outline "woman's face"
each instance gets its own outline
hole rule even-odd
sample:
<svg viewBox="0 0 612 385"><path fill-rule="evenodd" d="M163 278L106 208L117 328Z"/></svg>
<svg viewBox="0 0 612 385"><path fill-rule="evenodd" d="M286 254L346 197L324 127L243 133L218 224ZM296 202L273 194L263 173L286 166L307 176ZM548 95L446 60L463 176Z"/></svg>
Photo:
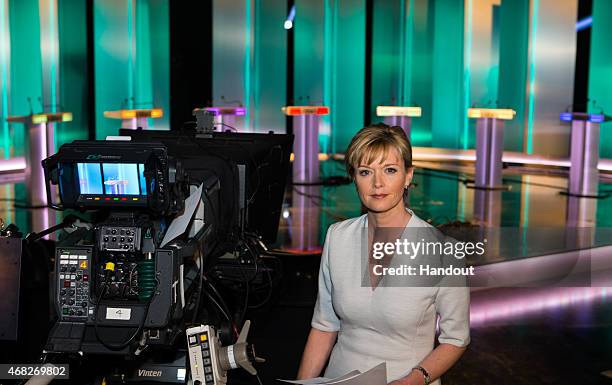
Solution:
<svg viewBox="0 0 612 385"><path fill-rule="evenodd" d="M388 152L386 157L381 156L370 164L360 164L356 167L355 176L355 181L358 193L363 204L370 211L378 213L387 212L401 205L403 210L403 194L405 186L409 185L412 179L413 173L413 168L406 169L397 149L392 147Z"/></svg>

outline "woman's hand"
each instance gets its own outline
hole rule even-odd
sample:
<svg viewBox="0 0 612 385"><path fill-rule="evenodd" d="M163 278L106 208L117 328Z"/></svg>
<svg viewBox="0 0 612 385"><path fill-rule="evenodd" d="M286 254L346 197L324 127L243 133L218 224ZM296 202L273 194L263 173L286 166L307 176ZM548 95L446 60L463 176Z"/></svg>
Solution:
<svg viewBox="0 0 612 385"><path fill-rule="evenodd" d="M424 385L425 379L424 381L424 377L420 373L415 370L414 370L406 376L400 379L391 382L387 385Z"/></svg>
<svg viewBox="0 0 612 385"><path fill-rule="evenodd" d="M431 352L419 365L425 368L429 374L431 383L433 382L453 366L465 351L466 347L458 347L452 344L442 343ZM421 372L417 369L413 370L406 376L390 383L387 385L424 385L425 381L425 378Z"/></svg>

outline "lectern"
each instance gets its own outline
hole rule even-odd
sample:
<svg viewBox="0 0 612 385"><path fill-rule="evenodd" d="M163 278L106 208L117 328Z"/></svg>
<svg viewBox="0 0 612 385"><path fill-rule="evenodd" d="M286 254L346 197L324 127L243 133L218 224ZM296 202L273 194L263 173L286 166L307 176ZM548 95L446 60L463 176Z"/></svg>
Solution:
<svg viewBox="0 0 612 385"><path fill-rule="evenodd" d="M23 123L26 128L26 141L25 158L26 162L25 175L26 186L28 191L28 204L35 207L47 205L46 184L41 163L44 159L56 152L54 127L55 123L68 122L72 120L72 113L68 112L56 112L52 113L47 113L33 114L25 116L12 116L7 118L8 123Z"/></svg>
<svg viewBox="0 0 612 385"><path fill-rule="evenodd" d="M293 117L293 133L295 137L294 145L293 180L294 183L316 183L319 179L319 161L318 157L319 149L318 136L319 130L320 116L329 114L330 110L328 106L285 106L282 110L287 116Z"/></svg>
<svg viewBox="0 0 612 385"><path fill-rule="evenodd" d="M411 121L413 117L420 117L422 113L421 107L397 106L377 106L376 113L378 117L384 117L384 123L390 126L401 126L410 140L411 126Z"/></svg>
<svg viewBox="0 0 612 385"><path fill-rule="evenodd" d="M146 129L148 128L148 118L159 118L163 116L163 110L158 108L154 108L152 109L125 109L113 111L104 111L104 117L112 119L121 119L121 129L135 129L139 128Z"/></svg>
<svg viewBox="0 0 612 385"><path fill-rule="evenodd" d="M516 113L513 109L470 108L468 111L468 117L477 119L476 134L476 173L473 188L494 190L499 189L506 189L507 187L502 184L502 171L503 137L504 121L513 119Z"/></svg>

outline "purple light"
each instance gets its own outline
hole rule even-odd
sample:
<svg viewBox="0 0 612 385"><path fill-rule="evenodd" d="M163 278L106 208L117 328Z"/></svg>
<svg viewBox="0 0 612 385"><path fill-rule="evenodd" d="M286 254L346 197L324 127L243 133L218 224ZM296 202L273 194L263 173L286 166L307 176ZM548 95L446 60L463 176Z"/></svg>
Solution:
<svg viewBox="0 0 612 385"><path fill-rule="evenodd" d="M574 305L589 304L596 301L609 302L610 287L567 287L565 288L521 289L514 289L510 292L506 291L498 293L484 292L473 292L470 310L470 322L472 326L479 326L487 324L488 322L505 320L536 313L546 312Z"/></svg>
<svg viewBox="0 0 612 385"><path fill-rule="evenodd" d="M246 113L246 109L243 107L206 107L205 110L211 112L216 116L222 115L240 116L244 116Z"/></svg>
<svg viewBox="0 0 612 385"><path fill-rule="evenodd" d="M590 114L579 112L564 112L560 114L560 120L563 121L570 122L575 120L584 121L586 120L593 123L601 123L606 120L606 116L603 114Z"/></svg>
<svg viewBox="0 0 612 385"><path fill-rule="evenodd" d="M589 117L589 121L595 123L600 123L604 122L605 118L606 117L602 114L590 114Z"/></svg>

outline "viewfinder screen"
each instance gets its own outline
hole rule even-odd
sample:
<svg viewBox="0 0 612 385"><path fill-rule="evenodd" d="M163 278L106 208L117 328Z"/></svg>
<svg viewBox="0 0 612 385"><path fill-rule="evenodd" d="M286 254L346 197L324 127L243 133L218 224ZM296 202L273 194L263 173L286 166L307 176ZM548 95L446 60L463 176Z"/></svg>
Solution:
<svg viewBox="0 0 612 385"><path fill-rule="evenodd" d="M144 174L144 165L135 163L77 163L80 194L94 194L119 196L126 195L146 195L146 190Z"/></svg>
<svg viewBox="0 0 612 385"><path fill-rule="evenodd" d="M102 174L100 164L98 163L77 163L78 174L80 190L80 194L103 194Z"/></svg>
<svg viewBox="0 0 612 385"><path fill-rule="evenodd" d="M129 164L111 163L103 163L102 165L104 180L104 190L106 195L140 195L138 168L137 164L133 163Z"/></svg>

